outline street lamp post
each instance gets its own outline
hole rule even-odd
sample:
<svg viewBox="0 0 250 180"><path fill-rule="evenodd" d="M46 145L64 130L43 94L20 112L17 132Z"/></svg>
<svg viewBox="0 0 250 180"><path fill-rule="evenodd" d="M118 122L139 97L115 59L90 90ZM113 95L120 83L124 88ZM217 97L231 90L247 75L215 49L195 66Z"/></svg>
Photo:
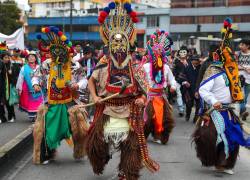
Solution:
<svg viewBox="0 0 250 180"><path fill-rule="evenodd" d="M72 26L73 16L72 18L73 14L72 15L73 7L73 0L71 0L70 3L70 40L72 40Z"/></svg>

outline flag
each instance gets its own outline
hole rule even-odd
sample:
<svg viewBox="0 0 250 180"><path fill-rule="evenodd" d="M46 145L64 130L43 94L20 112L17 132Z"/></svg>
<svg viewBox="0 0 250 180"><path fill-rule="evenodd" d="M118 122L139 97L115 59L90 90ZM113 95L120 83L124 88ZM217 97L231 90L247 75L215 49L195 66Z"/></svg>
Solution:
<svg viewBox="0 0 250 180"><path fill-rule="evenodd" d="M6 41L7 46L11 49L16 48L20 48L18 49L24 50L25 46L24 48L24 29L22 28L20 28L12 34L10 35L9 36L4 34L0 33L0 40L1 42Z"/></svg>

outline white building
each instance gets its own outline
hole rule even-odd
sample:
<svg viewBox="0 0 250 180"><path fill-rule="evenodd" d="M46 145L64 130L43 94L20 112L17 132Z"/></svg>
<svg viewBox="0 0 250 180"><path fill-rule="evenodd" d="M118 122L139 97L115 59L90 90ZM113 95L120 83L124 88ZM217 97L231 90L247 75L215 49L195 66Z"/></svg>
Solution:
<svg viewBox="0 0 250 180"><path fill-rule="evenodd" d="M138 34L137 38L139 47L145 47L148 40L151 34L152 34L157 30L155 29L163 30L167 32L169 32L170 28L170 9L168 8L157 8L150 6L142 4L133 4L132 7L138 12L140 21L137 25L137 30Z"/></svg>
<svg viewBox="0 0 250 180"><path fill-rule="evenodd" d="M170 0L137 0L137 1L135 0L136 3L139 3L155 7L164 8L169 8L170 6Z"/></svg>
<svg viewBox="0 0 250 180"><path fill-rule="evenodd" d="M31 10L30 17L58 17L63 16L67 17L70 16L70 0L29 0L29 5L31 6ZM93 9L100 6L88 0L73 0L73 16L83 16L87 14L87 12L89 16L89 13L85 10L88 9Z"/></svg>

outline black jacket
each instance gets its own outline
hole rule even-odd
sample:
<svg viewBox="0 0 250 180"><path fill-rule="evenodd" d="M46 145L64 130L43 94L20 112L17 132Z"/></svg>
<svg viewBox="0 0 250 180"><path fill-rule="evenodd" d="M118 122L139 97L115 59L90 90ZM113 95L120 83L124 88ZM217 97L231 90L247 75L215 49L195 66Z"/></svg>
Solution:
<svg viewBox="0 0 250 180"><path fill-rule="evenodd" d="M4 101L3 100L5 95L5 76L4 65L1 59L0 60L0 103Z"/></svg>
<svg viewBox="0 0 250 180"><path fill-rule="evenodd" d="M182 83L182 79L184 78L185 67L186 68L184 64L177 58L174 60L173 67L173 74L175 78L176 81L180 84Z"/></svg>
<svg viewBox="0 0 250 180"><path fill-rule="evenodd" d="M185 69L184 73L186 78L186 81L188 81L190 85L190 88L189 89L191 94L194 95L197 90L197 84L196 84L198 77L201 65L200 67L200 65L195 68L194 67L191 62L190 64L189 62L189 64Z"/></svg>
<svg viewBox="0 0 250 180"><path fill-rule="evenodd" d="M11 62L10 62L6 64L1 61L3 60L0 60L0 101L2 102L6 102L6 74L8 78L9 86L11 83L14 87L15 85L14 80L15 82L15 80L12 73L13 73L13 69L14 70L12 65Z"/></svg>

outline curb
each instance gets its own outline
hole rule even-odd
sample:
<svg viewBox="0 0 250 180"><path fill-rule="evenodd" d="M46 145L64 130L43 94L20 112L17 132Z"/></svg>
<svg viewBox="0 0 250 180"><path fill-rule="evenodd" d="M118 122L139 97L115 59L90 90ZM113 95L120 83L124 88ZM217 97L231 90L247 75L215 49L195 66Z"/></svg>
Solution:
<svg viewBox="0 0 250 180"><path fill-rule="evenodd" d="M33 141L32 138L33 140L32 135L33 127L32 125L27 129L25 130L18 135L10 141L1 147L0 148L0 167L11 161L13 159L17 158L22 152L22 150L30 144L31 145Z"/></svg>

